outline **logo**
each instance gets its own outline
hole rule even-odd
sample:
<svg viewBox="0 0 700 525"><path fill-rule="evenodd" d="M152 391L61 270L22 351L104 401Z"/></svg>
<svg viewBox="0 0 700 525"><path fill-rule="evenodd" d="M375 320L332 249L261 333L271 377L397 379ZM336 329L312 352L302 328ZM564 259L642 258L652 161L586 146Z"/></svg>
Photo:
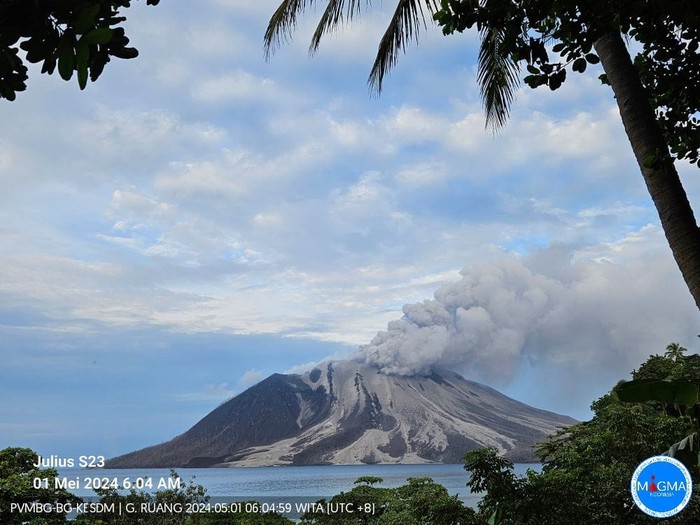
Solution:
<svg viewBox="0 0 700 525"><path fill-rule="evenodd" d="M631 492L635 503L641 511L650 516L663 518L674 516L683 510L690 500L692 492L692 482L689 472L681 462L668 456L654 456L643 461L634 471L631 482Z"/></svg>

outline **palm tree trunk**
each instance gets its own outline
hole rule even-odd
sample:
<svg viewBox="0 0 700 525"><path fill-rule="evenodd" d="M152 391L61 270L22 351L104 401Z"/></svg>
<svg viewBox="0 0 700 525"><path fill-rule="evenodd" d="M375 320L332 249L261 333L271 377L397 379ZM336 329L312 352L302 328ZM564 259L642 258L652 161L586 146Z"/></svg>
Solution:
<svg viewBox="0 0 700 525"><path fill-rule="evenodd" d="M594 46L615 95L624 127L651 197L660 217L661 224L676 262L697 305L700 310L700 231L666 143L636 69L631 61L630 56L619 32L612 31L603 35Z"/></svg>

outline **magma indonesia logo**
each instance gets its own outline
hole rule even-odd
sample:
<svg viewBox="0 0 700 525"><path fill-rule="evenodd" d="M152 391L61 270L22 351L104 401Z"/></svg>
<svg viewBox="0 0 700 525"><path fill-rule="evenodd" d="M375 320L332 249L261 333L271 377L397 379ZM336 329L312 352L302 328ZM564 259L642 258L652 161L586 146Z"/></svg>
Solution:
<svg viewBox="0 0 700 525"><path fill-rule="evenodd" d="M645 513L651 516L661 518L674 516L683 510L690 500L692 493L692 481L689 473L685 466L676 459L666 456L654 456L641 463L634 472L631 483L631 491L635 504Z"/></svg>

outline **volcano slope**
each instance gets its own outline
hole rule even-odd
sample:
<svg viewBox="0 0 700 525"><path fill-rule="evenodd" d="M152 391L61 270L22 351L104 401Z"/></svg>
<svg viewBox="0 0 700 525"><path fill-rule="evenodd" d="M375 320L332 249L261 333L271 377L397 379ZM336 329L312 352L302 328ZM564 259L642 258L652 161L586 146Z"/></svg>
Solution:
<svg viewBox="0 0 700 525"><path fill-rule="evenodd" d="M487 386L466 379L454 372L435 371L425 376L398 376L382 374L377 368L350 360L325 362L303 374L275 374L221 405L184 433L167 442L111 459L106 466L110 468L242 466L386 463L457 463L468 450L491 446L515 462L534 461L533 445L559 429L575 423L575 419L531 407L512 399Z"/></svg>

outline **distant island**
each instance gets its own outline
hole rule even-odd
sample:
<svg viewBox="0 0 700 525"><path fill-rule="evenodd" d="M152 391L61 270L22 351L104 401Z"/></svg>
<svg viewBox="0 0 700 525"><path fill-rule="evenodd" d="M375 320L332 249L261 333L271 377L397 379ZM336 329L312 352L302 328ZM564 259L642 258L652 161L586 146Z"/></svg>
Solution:
<svg viewBox="0 0 700 525"><path fill-rule="evenodd" d="M508 397L493 389L449 371L433 371L428 375L401 376L384 374L373 366L351 360L325 362L303 374L274 374L218 407L184 433L167 442L110 459L104 465L109 468L221 467L291 465L400 463L458 463L466 452L477 448L492 447L515 462L534 462L533 445L562 428L577 423L572 418L532 407Z"/></svg>

